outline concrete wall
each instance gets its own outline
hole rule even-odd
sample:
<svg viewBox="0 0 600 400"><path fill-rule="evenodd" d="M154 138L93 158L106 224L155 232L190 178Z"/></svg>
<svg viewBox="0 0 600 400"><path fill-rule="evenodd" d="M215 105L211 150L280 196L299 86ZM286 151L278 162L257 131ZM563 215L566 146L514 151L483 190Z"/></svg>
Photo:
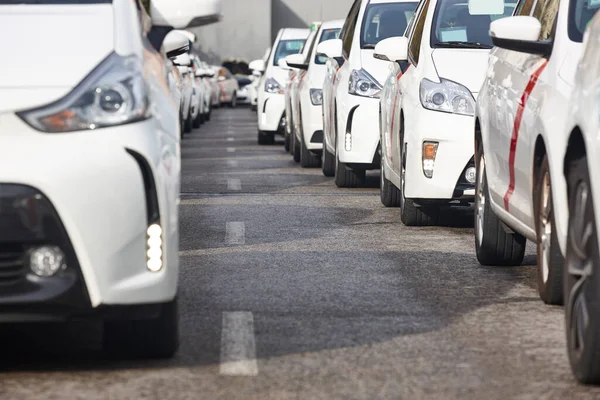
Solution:
<svg viewBox="0 0 600 400"><path fill-rule="evenodd" d="M265 49L271 45L279 29L284 27L303 28L309 27L312 22L345 18L349 10L353 0L222 0L224 19L219 23L194 29L199 38L196 47L203 59L211 63L220 64L223 59L240 59L248 62L263 56Z"/></svg>

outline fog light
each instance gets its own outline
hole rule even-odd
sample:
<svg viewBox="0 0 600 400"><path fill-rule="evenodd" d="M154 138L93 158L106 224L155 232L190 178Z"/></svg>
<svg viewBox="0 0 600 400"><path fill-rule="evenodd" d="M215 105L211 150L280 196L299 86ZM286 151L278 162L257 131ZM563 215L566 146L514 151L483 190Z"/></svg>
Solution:
<svg viewBox="0 0 600 400"><path fill-rule="evenodd" d="M162 229L159 224L154 224L149 226L147 230L147 269L153 272L157 272L161 270L163 265L162 260Z"/></svg>
<svg viewBox="0 0 600 400"><path fill-rule="evenodd" d="M466 179L468 183L473 184L476 182L476 168L474 167L468 167L465 173L465 179Z"/></svg>
<svg viewBox="0 0 600 400"><path fill-rule="evenodd" d="M33 273L41 277L49 277L53 276L61 270L66 268L65 258L66 258L64 253L58 246L42 246L31 250L29 257L29 266Z"/></svg>
<svg viewBox="0 0 600 400"><path fill-rule="evenodd" d="M422 157L423 171L424 175L428 178L432 178L434 170L435 164L435 159L437 154L438 144L437 142L424 142L423 145Z"/></svg>
<svg viewBox="0 0 600 400"><path fill-rule="evenodd" d="M345 150L347 151L351 151L352 147L352 137L350 133L346 133L345 138Z"/></svg>

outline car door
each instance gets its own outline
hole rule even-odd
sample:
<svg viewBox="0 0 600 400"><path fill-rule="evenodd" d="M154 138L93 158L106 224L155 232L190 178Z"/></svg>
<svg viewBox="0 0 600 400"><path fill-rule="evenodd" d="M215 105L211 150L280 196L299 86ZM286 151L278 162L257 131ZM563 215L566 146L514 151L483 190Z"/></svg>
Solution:
<svg viewBox="0 0 600 400"><path fill-rule="evenodd" d="M498 150L493 152L497 158L498 171L497 176L500 181L495 183L495 197L505 210L534 230L532 199L533 169L532 148L539 133L537 122L541 104L545 91L539 89L547 84L547 77L542 74L549 60L541 56L514 51L505 51L504 55L499 89L506 101L501 103L502 116L499 122L499 129L494 133L490 148ZM532 16L540 20L542 27L539 40L551 40L560 0L523 0L517 7L515 15Z"/></svg>
<svg viewBox="0 0 600 400"><path fill-rule="evenodd" d="M415 14L415 21L412 30L409 34L408 55L409 61L409 65L401 76L397 81L397 90L399 98L396 103L398 119L398 127L392 135L397 137L392 142L394 156L392 164L392 170L399 177L401 173L403 149L407 140L406 136L406 132L410 127L410 115L413 110L420 106L419 89L419 84L421 73L419 66L421 59L421 54L422 38L426 23L427 16L430 6L431 0L424 0L419 5ZM402 123L404 131L402 133L401 125Z"/></svg>
<svg viewBox="0 0 600 400"><path fill-rule="evenodd" d="M358 20L359 15L362 4L362 0L356 0L351 9L340 35L343 45L343 63L334 76L333 92L334 110L333 118L334 124L337 123L337 129L345 129L346 120L344 115L340 115L339 109L343 109L345 98L348 95L348 90L347 83L349 80L352 68L350 64L349 60L352 55L352 46L355 32L357 28ZM336 148L336 138L333 138L333 147ZM339 134L334 127L335 134Z"/></svg>

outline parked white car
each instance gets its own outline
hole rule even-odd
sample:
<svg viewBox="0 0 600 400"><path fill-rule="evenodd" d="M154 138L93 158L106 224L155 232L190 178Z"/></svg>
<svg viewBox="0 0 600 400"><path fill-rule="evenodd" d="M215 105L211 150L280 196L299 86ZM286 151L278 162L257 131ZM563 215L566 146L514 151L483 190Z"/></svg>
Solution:
<svg viewBox="0 0 600 400"><path fill-rule="evenodd" d="M183 125L182 134L191 132L193 123L192 107L194 92L193 74L190 65L191 61L186 52L174 58L173 62L177 67L182 76L184 84L183 83L182 100L183 98L182 107Z"/></svg>
<svg viewBox="0 0 600 400"><path fill-rule="evenodd" d="M216 75L217 82L219 86L220 90L220 104L225 104L232 108L236 107L237 103L237 92L239 89L238 83L236 79L230 71L225 67L218 67Z"/></svg>
<svg viewBox="0 0 600 400"><path fill-rule="evenodd" d="M59 4L54 0L21 0L16 4L0 4L0 24L4 35L22 40L0 40L0 52L11 55L0 62L0 240L0 322L64 320L72 316L98 318L104 322L103 345L105 350L128 356L172 357L178 348L178 315L180 156L178 109L169 89L165 52L172 53L176 48L161 49L163 40L154 36L148 39L154 48L144 43L152 25L186 28L207 16L203 1L177 0L152 0L151 19L138 1L124 0L100 1L82 0ZM21 61L33 54L44 60L44 68ZM182 41L178 46L185 49L189 45Z"/></svg>
<svg viewBox="0 0 600 400"><path fill-rule="evenodd" d="M482 265L517 265L522 262L527 238L537 244L538 288L541 299L550 304L561 304L563 300L563 256L566 245L568 206L563 160L568 139L564 132L570 98L575 78L576 66L581 54L582 32L600 4L593 7L580 0L540 1L531 9L520 4L512 17L493 22L490 29L496 47L491 55L488 73L477 104L475 134L478 171L475 236L477 257Z"/></svg>
<svg viewBox="0 0 600 400"><path fill-rule="evenodd" d="M302 59L296 58L301 64L293 64L295 55L288 56L287 60L288 66L300 68L304 73L298 83L296 93L292 98L292 109L294 113L292 120L294 121L293 129L294 135L293 143L294 159L298 159L302 167L320 167L323 145L323 117L322 110L323 98L322 91L326 73L326 66L327 58L317 55L317 45L328 40L337 39L345 20L325 21L316 33L314 40L306 51L306 57Z"/></svg>
<svg viewBox="0 0 600 400"><path fill-rule="evenodd" d="M584 43L583 56L574 76L574 89L571 98L566 129L561 136L567 139L567 146L564 158L564 172L566 180L568 200L568 221L564 231L566 236L565 245L565 327L570 364L574 375L579 382L589 384L600 384L600 356L598 358L600 330L600 288L597 283L600 276L600 245L598 231L600 224L600 170L598 166L600 155L600 147L598 142L600 99L598 95L600 88L600 13L597 13L587 31ZM574 10L569 21L573 40L580 41L590 15L600 4L593 6L588 2L581 0L572 0Z"/></svg>
<svg viewBox="0 0 600 400"><path fill-rule="evenodd" d="M272 50L261 68L264 72L259 84L258 93L257 109L258 125L258 143L262 145L274 143L274 134L284 135L285 122L285 104L284 89L287 85L288 81L288 71L279 66L279 61L291 54L295 54L300 52L310 32L308 29L296 29L286 28L279 31L272 47Z"/></svg>
<svg viewBox="0 0 600 400"><path fill-rule="evenodd" d="M199 105L200 112L194 128L198 128L201 124L210 119L211 107L211 86L206 78L213 76L215 76L204 69L199 58L196 54L191 54L193 65L194 74L200 91L200 107Z"/></svg>
<svg viewBox="0 0 600 400"><path fill-rule="evenodd" d="M250 63L248 67L252 72L253 82L250 88L250 97L251 111L256 111L258 102L258 88L260 84L261 80L260 79L264 71L266 65L266 61L270 53L270 48L267 48L264 55L262 60L255 60Z"/></svg>
<svg viewBox="0 0 600 400"><path fill-rule="evenodd" d="M331 126L324 126L323 169L325 174L329 175L333 172L335 176L335 184L339 187L357 187L364 184L366 169L378 169L380 165L378 121L379 113L379 98L381 90L389 71L389 63L373 58L373 50L378 42L387 38L402 35L418 3L413 0L356 0L352 6L340 34L340 38L319 43L317 54L339 60L340 67L333 82L325 81L333 85L332 89L324 87L323 91L329 91L333 94L329 99L332 103L323 107L324 112L332 114L324 117L324 123Z"/></svg>

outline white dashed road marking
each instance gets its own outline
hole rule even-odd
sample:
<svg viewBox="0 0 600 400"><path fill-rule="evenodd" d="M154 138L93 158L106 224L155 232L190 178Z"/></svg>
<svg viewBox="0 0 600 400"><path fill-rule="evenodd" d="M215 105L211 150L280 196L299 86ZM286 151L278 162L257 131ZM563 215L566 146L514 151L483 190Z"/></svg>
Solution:
<svg viewBox="0 0 600 400"><path fill-rule="evenodd" d="M253 314L250 312L223 312L222 321L220 374L231 376L254 376L258 375L258 367L256 357L256 347L254 331Z"/></svg>
<svg viewBox="0 0 600 400"><path fill-rule="evenodd" d="M227 142L232 142L236 139L230 137L228 139L227 137Z"/></svg>
<svg viewBox="0 0 600 400"><path fill-rule="evenodd" d="M239 163L238 162L238 161L233 159L229 159L228 161L227 159L227 163L229 166L236 167L237 167Z"/></svg>
<svg viewBox="0 0 600 400"><path fill-rule="evenodd" d="M228 147L227 150L227 152L232 153L236 151L236 149L232 147Z"/></svg>
<svg viewBox="0 0 600 400"><path fill-rule="evenodd" d="M228 190L233 191L241 191L241 183L240 179L229 179L228 178L227 183Z"/></svg>
<svg viewBox="0 0 600 400"><path fill-rule="evenodd" d="M241 245L245 244L245 227L244 222L226 222L226 236L225 240L227 244L232 245Z"/></svg>

